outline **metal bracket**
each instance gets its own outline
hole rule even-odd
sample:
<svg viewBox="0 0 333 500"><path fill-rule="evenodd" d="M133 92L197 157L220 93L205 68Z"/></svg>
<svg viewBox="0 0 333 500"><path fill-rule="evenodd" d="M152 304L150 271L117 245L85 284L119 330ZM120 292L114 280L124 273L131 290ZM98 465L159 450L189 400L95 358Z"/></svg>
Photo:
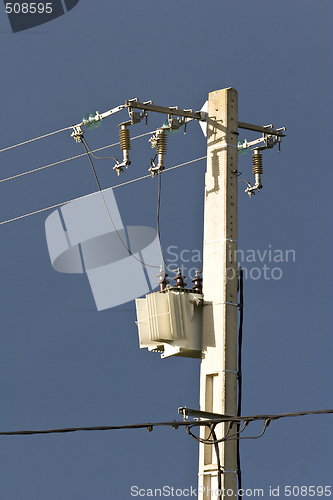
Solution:
<svg viewBox="0 0 333 500"><path fill-rule="evenodd" d="M73 131L71 135L71 137L73 137L77 143L80 142L81 142L81 138L83 137L84 133L81 127L82 126L77 125L75 126L73 126Z"/></svg>
<svg viewBox="0 0 333 500"><path fill-rule="evenodd" d="M178 116L184 117L190 119L195 119L201 121L206 121L206 113L200 111L195 113L193 110L182 110L177 107L165 107L153 105L151 101L147 103L141 103L137 101L131 101L125 100L125 107L134 108L165 114L169 115Z"/></svg>
<svg viewBox="0 0 333 500"><path fill-rule="evenodd" d="M260 126L238 121L238 128L260 132L267 134L275 135L278 136L283 137L287 136L281 132L286 130L286 128L284 127L279 129L275 129L271 126Z"/></svg>
<svg viewBox="0 0 333 500"><path fill-rule="evenodd" d="M178 414L183 415L184 420L187 420L189 416L196 418L215 419L213 418L220 419L221 417L228 418L232 416L228 415L225 415L197 410L189 409L191 408L183 407L179 407L178 410Z"/></svg>

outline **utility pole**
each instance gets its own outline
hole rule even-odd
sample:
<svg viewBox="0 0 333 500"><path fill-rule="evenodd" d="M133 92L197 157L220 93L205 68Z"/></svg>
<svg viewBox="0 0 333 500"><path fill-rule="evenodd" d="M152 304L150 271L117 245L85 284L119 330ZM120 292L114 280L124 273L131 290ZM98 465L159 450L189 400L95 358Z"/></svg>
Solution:
<svg viewBox="0 0 333 500"><path fill-rule="evenodd" d="M208 104L207 131L207 164L205 184L204 238L203 261L203 292L204 296L202 350L200 381L200 410L225 415L237 415L237 281L237 197L238 94L234 88L227 88L209 93ZM214 445L199 443L199 500L206 500L227 497L227 490L231 490L234 498L237 493L237 440L228 440L219 444L220 470ZM221 424L216 427L216 438L221 439L227 432L228 424ZM208 438L210 430L202 426L200 438ZM224 495L217 493L220 486ZM237 431L232 429L230 435Z"/></svg>
<svg viewBox="0 0 333 500"><path fill-rule="evenodd" d="M183 407L177 411L185 417L192 416L202 419L212 419L224 416L237 416L238 354L238 335L237 320L238 312L237 233L238 151L243 152L254 145L252 159L255 184L247 183L246 191L250 197L261 190L262 159L261 150L270 149L281 142L285 128L274 129L272 125L260 126L238 121L238 96L235 89L227 88L209 93L208 112L188 110L182 110L177 107L169 108L154 105L151 101L141 103L136 100L126 101L124 106L116 108L102 115L96 114L89 118L89 127L95 124L100 118L128 107L131 120L123 123L124 127L137 123L150 111L168 114L168 130L178 129L192 119L207 122L207 165L205 181L204 243L203 248L203 296L201 292L201 278L197 275L193 289L185 289L180 271L176 286L166 288L167 283L164 271L160 271L160 291L149 294L144 298L136 299L140 347L161 353L162 358L173 356L201 357L200 390L200 412ZM208 500L237 497L238 454L238 425L232 430L230 422L201 426L199 452L199 500ZM153 176L164 169L163 157L166 151L165 126L155 132L152 139L157 148L158 163L149 169ZM264 133L262 137L250 142L238 143L238 128ZM128 166L129 135L126 144L120 135L124 157L123 164L116 163L115 168L119 174L123 166ZM82 136L80 124L74 127L74 138Z"/></svg>

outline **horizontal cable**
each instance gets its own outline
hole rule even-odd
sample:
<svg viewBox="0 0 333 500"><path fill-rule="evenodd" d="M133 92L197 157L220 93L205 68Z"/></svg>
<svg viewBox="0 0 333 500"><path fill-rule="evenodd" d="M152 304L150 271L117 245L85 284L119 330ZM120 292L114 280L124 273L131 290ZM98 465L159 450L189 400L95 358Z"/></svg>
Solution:
<svg viewBox="0 0 333 500"><path fill-rule="evenodd" d="M69 130L73 128L74 127L71 126L46 134L17 144L4 148L0 150L0 153L8 150L13 149L22 145L24 145L35 141L40 139L48 137L63 131Z"/></svg>
<svg viewBox="0 0 333 500"><path fill-rule="evenodd" d="M193 422L185 421L178 421L164 422L133 424L114 426L103 426L81 427L74 427L53 429L39 430L13 431L6 431L0 432L0 435L22 435L43 434L64 433L80 431L96 431L111 430L130 429L145 428L150 431L155 427L162 426L170 426L174 428L191 425L192 426L206 426L211 423L214 424L225 422L254 421L255 420L274 420L287 417L297 417L307 415L317 414L315 415L333 413L333 409L325 410L303 412L278 414L272 415L255 415L235 417L231 416L222 416L216 419L210 419Z"/></svg>
<svg viewBox="0 0 333 500"><path fill-rule="evenodd" d="M42 170L50 167L53 166L82 157L83 157L87 154L83 153L78 155L62 160L28 171L9 177L8 178L0 179L0 183L17 178L22 176ZM117 142L112 144L93 150L92 153L93 153L112 147L120 144L120 142ZM129 140L133 140L144 136L152 134L154 132L148 132L143 134L142 134L132 138Z"/></svg>
<svg viewBox="0 0 333 500"><path fill-rule="evenodd" d="M1 225L34 215L51 209L56 208L62 205L97 194L100 191L97 191L92 193L66 201L41 209L16 217L0 222L0 226ZM151 177L151 174L150 174L134 179L111 187L103 190L103 192L108 190L113 189L138 181ZM174 169L199 161L206 158L205 156L199 158L185 162L175 166L169 168L162 171L162 173L167 172Z"/></svg>

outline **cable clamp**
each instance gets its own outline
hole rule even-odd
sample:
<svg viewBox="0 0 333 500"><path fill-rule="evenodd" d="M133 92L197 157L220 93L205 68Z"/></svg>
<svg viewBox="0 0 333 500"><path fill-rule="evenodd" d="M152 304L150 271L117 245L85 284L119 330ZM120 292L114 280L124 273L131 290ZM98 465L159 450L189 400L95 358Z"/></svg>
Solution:
<svg viewBox="0 0 333 500"><path fill-rule="evenodd" d="M84 133L81 127L82 126L73 126L73 131L71 135L71 137L73 137L77 143L81 142L81 138L82 138Z"/></svg>

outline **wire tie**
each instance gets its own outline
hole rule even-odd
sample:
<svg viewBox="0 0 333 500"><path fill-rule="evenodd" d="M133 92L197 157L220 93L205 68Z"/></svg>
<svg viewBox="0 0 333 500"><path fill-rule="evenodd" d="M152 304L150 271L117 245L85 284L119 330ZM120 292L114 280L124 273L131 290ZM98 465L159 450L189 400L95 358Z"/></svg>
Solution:
<svg viewBox="0 0 333 500"><path fill-rule="evenodd" d="M238 241L236 240L231 239L227 238L220 238L222 239L211 240L207 240L206 239L205 244L208 243L212 243L226 241L233 243L238 243Z"/></svg>
<svg viewBox="0 0 333 500"><path fill-rule="evenodd" d="M229 302L225 301L225 302L214 303L211 305L219 305L223 304L237 306L238 308L239 304L237 303Z"/></svg>
<svg viewBox="0 0 333 500"><path fill-rule="evenodd" d="M221 469L219 471L218 467L217 469L206 471L199 473L198 472L198 476L212 475L217 475L219 472L223 474L231 473L236 474L239 472L235 471L228 471Z"/></svg>

